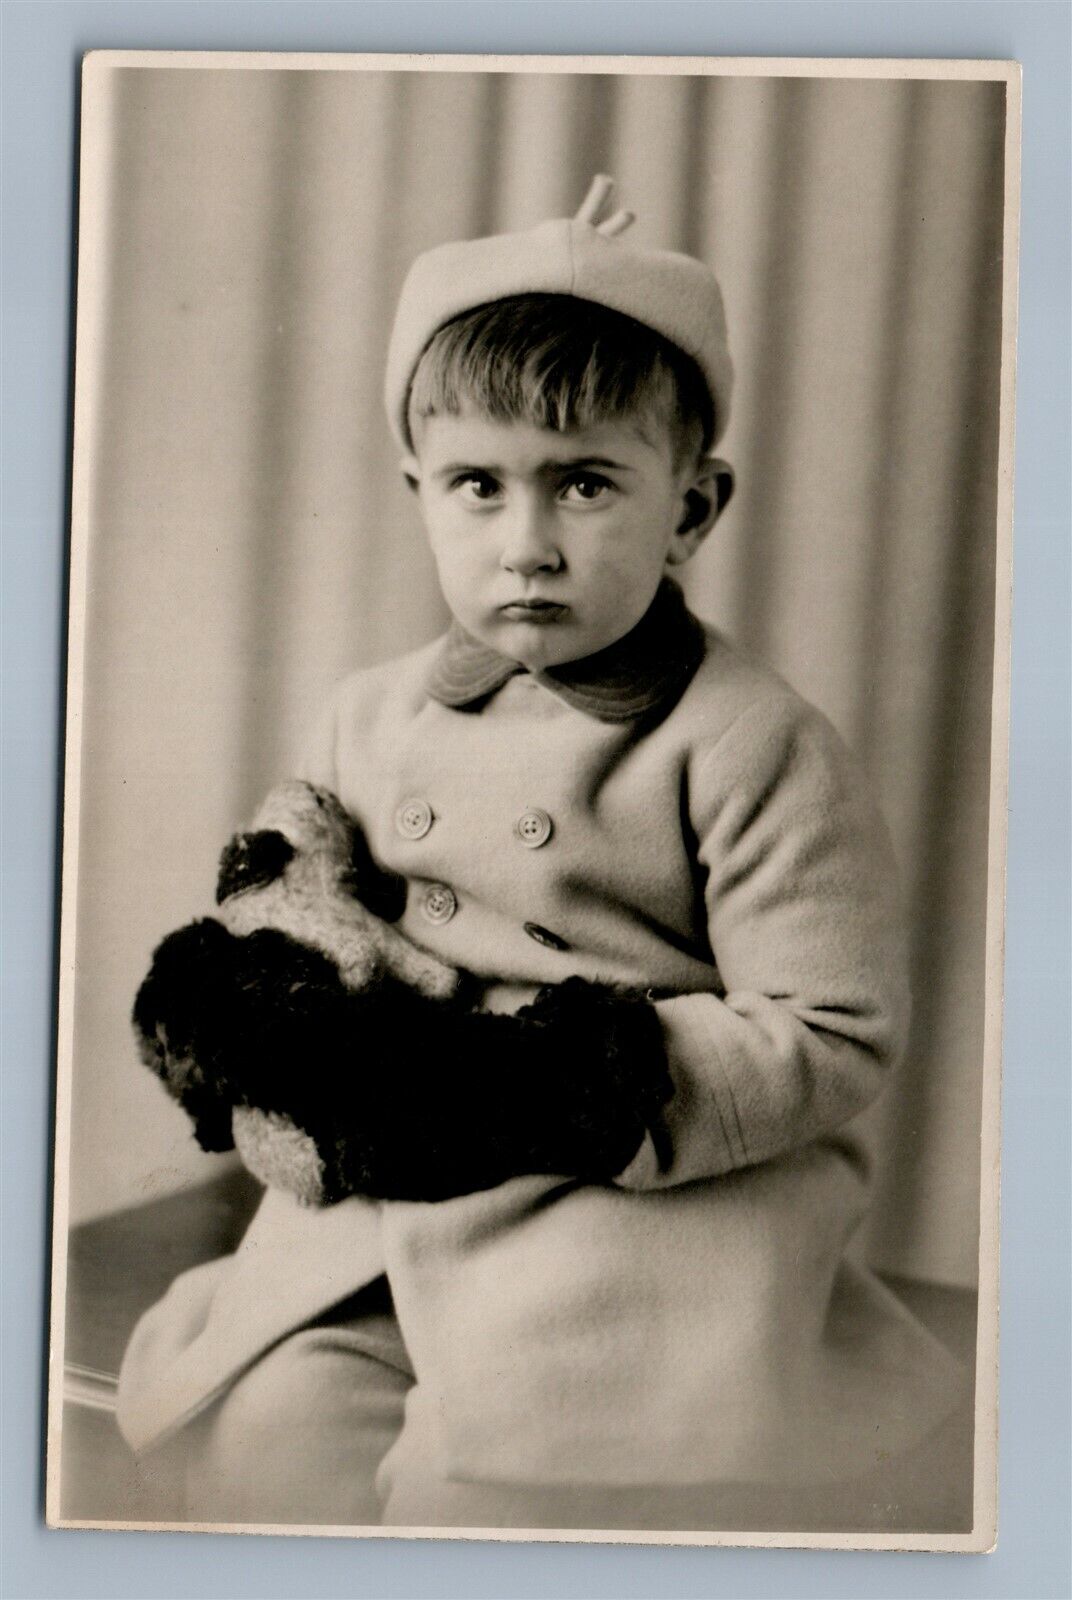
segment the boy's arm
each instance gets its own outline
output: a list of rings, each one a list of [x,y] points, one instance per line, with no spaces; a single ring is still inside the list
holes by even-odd
[[[705,886],[710,941],[725,993],[685,995],[657,1003],[675,1092],[663,1111],[665,1149],[658,1150],[650,1135],[615,1182],[627,1188],[652,1188],[714,1176],[777,1156],[834,1131],[875,1099],[902,1047],[909,1013],[904,947],[890,851],[883,827],[840,741],[825,719],[789,696],[754,706],[696,760],[690,773],[689,809]]]

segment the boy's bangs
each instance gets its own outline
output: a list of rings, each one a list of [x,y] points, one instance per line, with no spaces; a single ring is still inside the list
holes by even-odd
[[[468,407],[496,421],[521,421],[561,433],[640,415],[656,417],[672,430],[676,449],[702,449],[710,436],[711,406],[703,378],[693,362],[641,323],[603,307],[567,296],[516,296],[464,313],[437,331],[418,364],[410,392],[410,416],[456,415]]]

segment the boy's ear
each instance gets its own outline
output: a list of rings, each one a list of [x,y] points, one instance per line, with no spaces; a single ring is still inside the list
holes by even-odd
[[[685,512],[674,533],[668,556],[669,564],[682,564],[694,554],[728,503],[733,493],[734,477],[732,468],[722,459],[706,457],[684,494]]]
[[[400,458],[400,466],[406,482],[410,489],[415,491],[419,487],[420,479],[419,465],[416,456],[411,453],[407,453]]]
[[[716,500],[716,517],[724,511],[733,495],[735,484],[735,474],[729,463],[719,458],[709,457],[706,460],[706,470],[714,483]]]

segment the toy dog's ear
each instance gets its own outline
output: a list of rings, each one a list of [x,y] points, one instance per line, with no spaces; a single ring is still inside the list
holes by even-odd
[[[405,878],[387,871],[374,861],[361,828],[354,828],[349,867],[347,873],[347,884],[352,894],[371,912],[385,922],[393,923],[400,919],[406,907],[407,889]]]
[[[205,1151],[226,1151],[233,1147],[232,1124],[233,1089],[215,1070],[203,1036],[203,1024],[187,1000],[191,994],[200,995],[211,1024],[218,1015],[222,996],[226,996],[242,945],[216,920],[208,917],[169,934],[154,953],[150,971],[138,990],[131,1018],[141,1060],[161,1081],[191,1119],[197,1141]]]
[[[279,830],[260,830],[255,832],[239,834],[232,838],[221,854],[216,891],[216,903],[221,904],[230,897],[270,883],[280,877],[296,852],[291,842]]]

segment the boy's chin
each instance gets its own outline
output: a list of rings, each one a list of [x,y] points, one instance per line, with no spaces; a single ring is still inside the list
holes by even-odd
[[[521,623],[499,631],[495,646],[501,653],[520,663],[529,672],[547,671],[580,659],[593,652],[579,634],[566,626],[554,627]]]
[[[588,658],[616,643],[630,628],[597,630],[583,625],[573,612],[568,612],[559,619],[542,618],[538,622],[498,617],[478,628],[463,623],[480,641],[533,673],[552,670]]]

